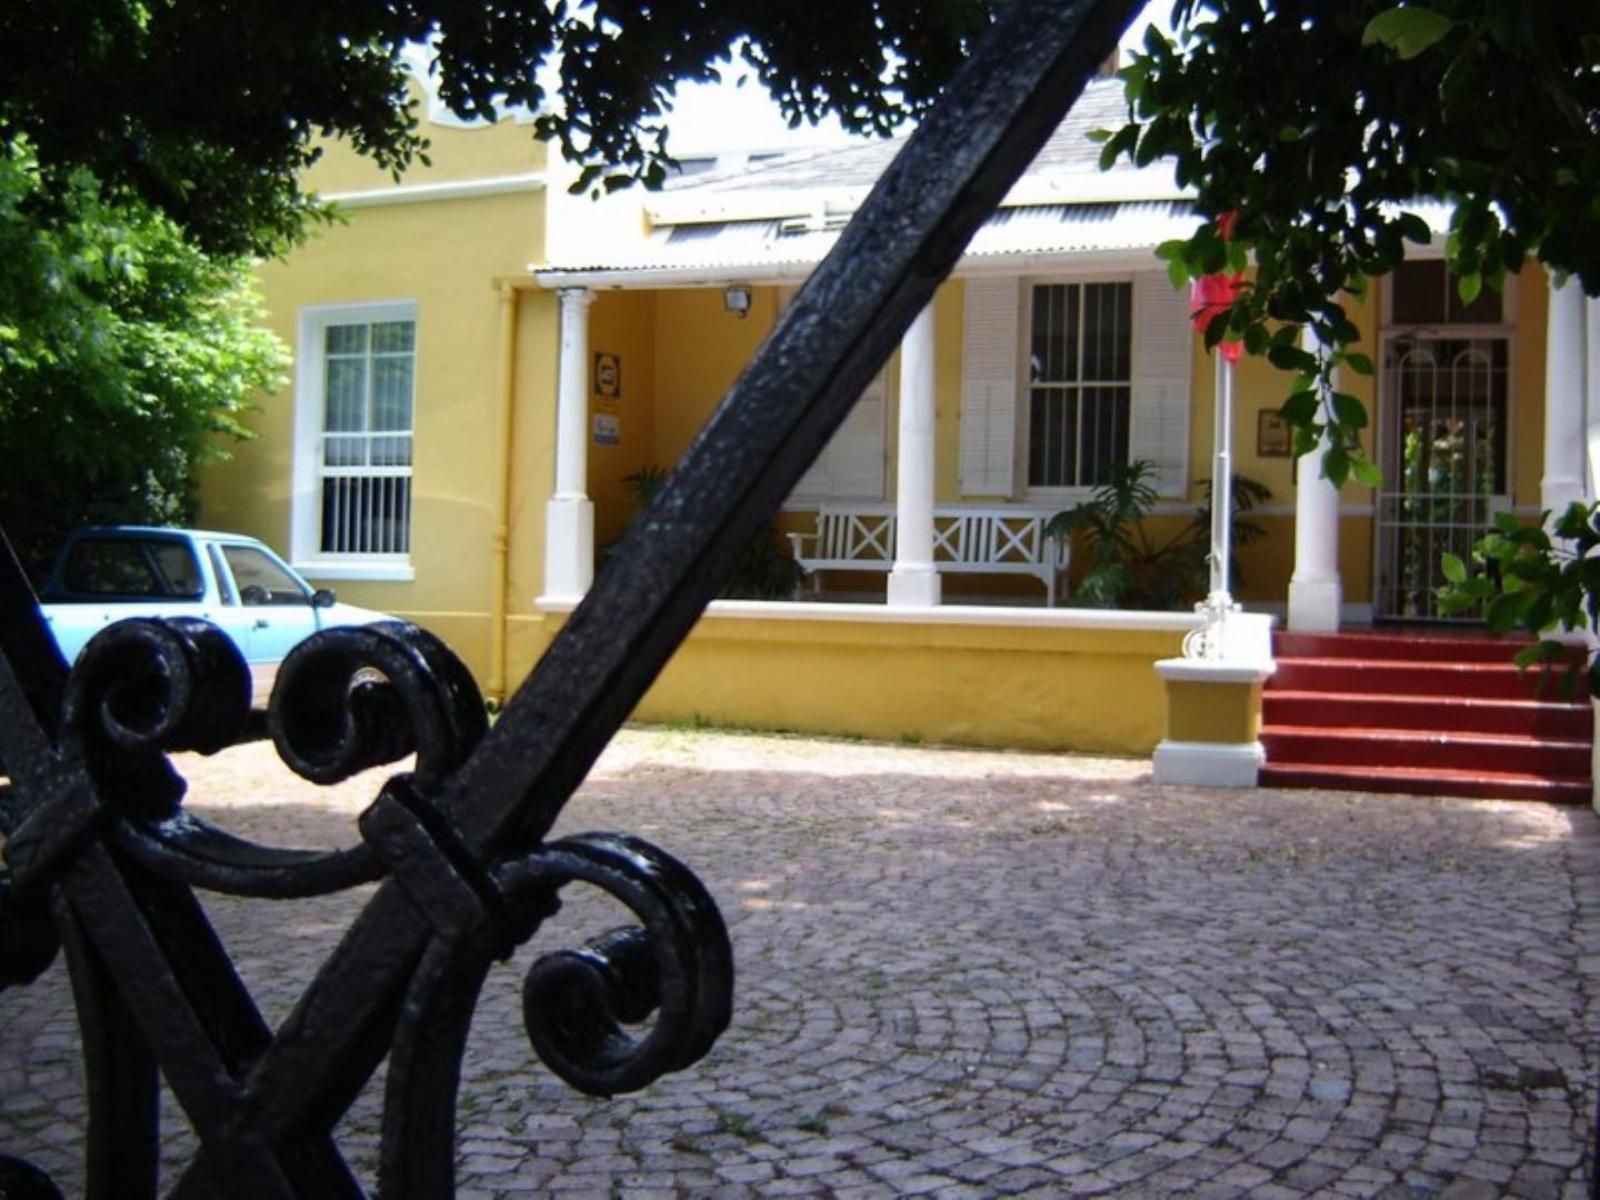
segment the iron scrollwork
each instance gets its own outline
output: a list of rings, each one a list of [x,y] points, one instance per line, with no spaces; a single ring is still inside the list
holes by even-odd
[[[1142,0],[1014,0],[808,282],[492,728],[467,670],[427,632],[399,623],[315,635],[284,661],[268,718],[279,756],[306,779],[325,784],[415,753],[415,767],[390,775],[359,822],[361,841],[341,851],[304,851],[255,844],[205,822],[184,806],[186,784],[166,756],[177,748],[214,749],[230,740],[247,707],[247,678],[233,648],[202,622],[140,621],[108,628],[68,672],[5,538],[0,533],[0,753],[12,780],[0,789],[0,987],[31,983],[60,954],[67,960],[82,1032],[90,1102],[84,1149],[89,1196],[141,1198],[157,1190],[157,1075],[182,1104],[201,1145],[171,1193],[180,1197],[335,1198],[363,1195],[331,1132],[384,1056],[389,1056],[378,1187],[391,1200],[453,1195],[454,1101],[468,1025],[488,970],[557,910],[561,888],[577,881],[599,887],[634,913],[637,923],[534,962],[523,983],[524,1019],[533,1048],[563,1080],[599,1096],[639,1087],[702,1056],[729,1021],[733,973],[726,929],[712,899],[684,865],[638,839],[600,833],[546,840],[563,806],[727,577],[748,540],[786,496],[1103,60]],[[377,888],[288,1016],[270,1030],[204,914],[194,889],[259,899],[321,896],[366,882]],[[57,1188],[28,1163],[0,1157],[0,1196],[54,1197]]]
[[[635,1090],[702,1057],[730,1019],[733,970],[727,934],[715,903],[683,864],[639,839],[596,834],[567,838],[486,863],[435,806],[441,784],[469,757],[488,729],[483,701],[463,664],[432,634],[400,622],[322,632],[302,643],[283,663],[266,721],[281,759],[300,776],[323,785],[415,755],[414,768],[389,777],[359,822],[361,842],[345,850],[310,852],[265,846],[236,837],[184,809],[185,783],[166,755],[178,750],[214,751],[234,742],[248,713],[249,671],[219,629],[197,620],[133,619],[100,632],[65,678],[59,733],[43,761],[18,767],[0,813],[9,870],[0,879],[0,981],[9,985],[33,981],[65,946],[82,1011],[92,1130],[106,1134],[89,1159],[114,1164],[117,1195],[147,1194],[154,1186],[155,1069],[167,1075],[203,1146],[178,1194],[209,1195],[225,1170],[236,1195],[240,1154],[255,1162],[250,1185],[259,1196],[360,1195],[326,1128],[307,1128],[308,1113],[283,1087],[276,1059],[301,1057],[317,1043],[306,1002],[275,1037],[266,1028],[195,903],[193,888],[242,897],[309,897],[385,879],[409,912],[403,969],[386,981],[392,994],[363,1006],[380,1037],[342,1038],[324,1048],[335,1094],[352,1097],[392,1044],[380,1182],[384,1195],[449,1195],[456,1075],[476,994],[491,965],[531,938],[570,882],[593,883],[631,908],[641,923],[533,963],[523,988],[531,1047],[560,1077],[596,1096]],[[55,1196],[55,1186],[30,1165],[8,1159],[0,1169],[0,1194]],[[347,995],[365,983],[335,956],[306,1000]],[[256,1114],[277,1111],[282,1135],[264,1143],[239,1133]],[[5,679],[6,711],[14,719],[27,700]],[[90,1191],[108,1195],[106,1177],[91,1177]],[[655,1015],[643,1037],[628,1030]]]

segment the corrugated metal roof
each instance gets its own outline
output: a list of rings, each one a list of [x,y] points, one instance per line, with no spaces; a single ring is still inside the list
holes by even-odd
[[[1190,236],[1199,222],[1187,200],[1161,200],[1019,206],[995,211],[974,236],[965,258],[1083,253],[1151,249],[1165,240]],[[582,266],[567,266],[540,275],[583,274],[602,272],[699,272],[725,270],[731,275],[757,277],[766,268],[814,266],[831,250],[839,235],[838,228],[804,228],[784,219],[709,223],[663,227],[623,256]]]
[[[751,191],[835,189],[872,186],[910,136],[902,135],[893,138],[839,147],[810,148],[721,171],[672,179],[666,184],[665,191],[673,194],[728,195]],[[1128,120],[1127,100],[1120,80],[1096,79],[1089,84],[1030,165],[1023,179],[1056,172],[1092,170],[1097,166],[1100,147],[1087,136],[1095,129],[1116,129]]]

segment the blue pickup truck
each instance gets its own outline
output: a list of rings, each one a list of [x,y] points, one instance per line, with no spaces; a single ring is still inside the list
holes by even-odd
[[[44,615],[65,658],[71,663],[94,634],[112,622],[131,617],[198,617],[219,626],[237,645],[251,670],[253,706],[265,707],[280,663],[297,643],[320,629],[390,620],[388,615],[338,602],[331,591],[314,589],[262,542],[236,534],[154,527],[113,526],[83,528],[71,534],[59,553],[41,596]]]

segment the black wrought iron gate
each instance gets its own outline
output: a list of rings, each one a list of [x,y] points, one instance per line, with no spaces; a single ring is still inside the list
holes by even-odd
[[[634,912],[639,924],[535,962],[524,981],[524,1020],[538,1056],[573,1087],[601,1096],[635,1089],[701,1058],[729,1021],[734,966],[717,906],[686,867],[641,840],[615,834],[545,840],[564,804],[730,572],[741,548],[776,509],[1115,43],[1141,0],[1016,0],[865,203],[492,730],[471,676],[436,638],[403,623],[317,634],[283,664],[268,720],[279,753],[298,774],[323,785],[416,751],[416,769],[389,778],[360,820],[360,844],[325,854],[251,844],[184,811],[185,784],[166,757],[174,749],[216,750],[233,739],[248,708],[247,670],[221,632],[201,622],[133,620],[106,629],[69,671],[56,650],[21,569],[0,537],[0,747],[11,781],[0,793],[0,986],[29,984],[64,952],[80,1020],[87,1081],[86,1178],[90,1197],[138,1198],[157,1190],[157,1076],[164,1078],[195,1128],[200,1148],[171,1193],[181,1197],[355,1197],[363,1192],[331,1135],[337,1121],[387,1055],[379,1188],[384,1197],[434,1200],[453,1194],[455,1091],[469,1020],[485,973],[555,912],[560,888],[576,880],[604,889]],[[370,881],[380,885],[281,1027],[269,1030],[206,918],[194,890],[268,899],[318,896]],[[55,1196],[55,1186],[28,1163],[0,1158],[0,1196]]]

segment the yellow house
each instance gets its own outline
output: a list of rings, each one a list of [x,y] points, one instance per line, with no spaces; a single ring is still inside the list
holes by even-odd
[[[1073,570],[1040,534],[1045,518],[1087,498],[1122,463],[1148,461],[1159,499],[1151,525],[1168,534],[1194,520],[1218,461],[1213,431],[1215,369],[1152,250],[1195,226],[1186,198],[1164,170],[1098,170],[1087,131],[1121,119],[1120,84],[1095,82],[962,259],[776,519],[812,572],[794,599],[716,601],[640,708],[645,717],[905,739],[1150,754],[1162,739],[1201,753],[1171,777],[1254,781],[1260,682],[1271,669],[1270,624],[1310,630],[1437,619],[1431,594],[1440,550],[1464,551],[1495,509],[1528,514],[1591,492],[1582,333],[1596,324],[1573,289],[1553,293],[1571,320],[1548,321],[1552,291],[1537,269],[1465,309],[1454,296],[1438,249],[1407,265],[1354,312],[1380,373],[1344,381],[1375,417],[1370,444],[1388,480],[1382,493],[1350,484],[1337,496],[1309,460],[1292,460],[1275,417],[1285,382],[1270,366],[1246,360],[1232,385],[1231,468],[1266,485],[1273,498],[1254,514],[1267,535],[1245,549],[1227,669],[1163,682],[1151,664],[1178,657],[1197,615],[1072,608]],[[497,699],[527,674],[636,510],[633,478],[676,461],[894,153],[893,142],[689,165],[664,191],[591,200],[567,194],[568,173],[514,121],[467,128],[431,112],[432,166],[397,184],[336,148],[308,180],[349,218],[260,276],[275,328],[297,351],[293,390],[264,400],[255,441],[203,481],[205,519],[283,544],[299,569],[359,603],[404,615],[442,634]],[[1578,386],[1546,387],[1546,358],[1577,364]]]

